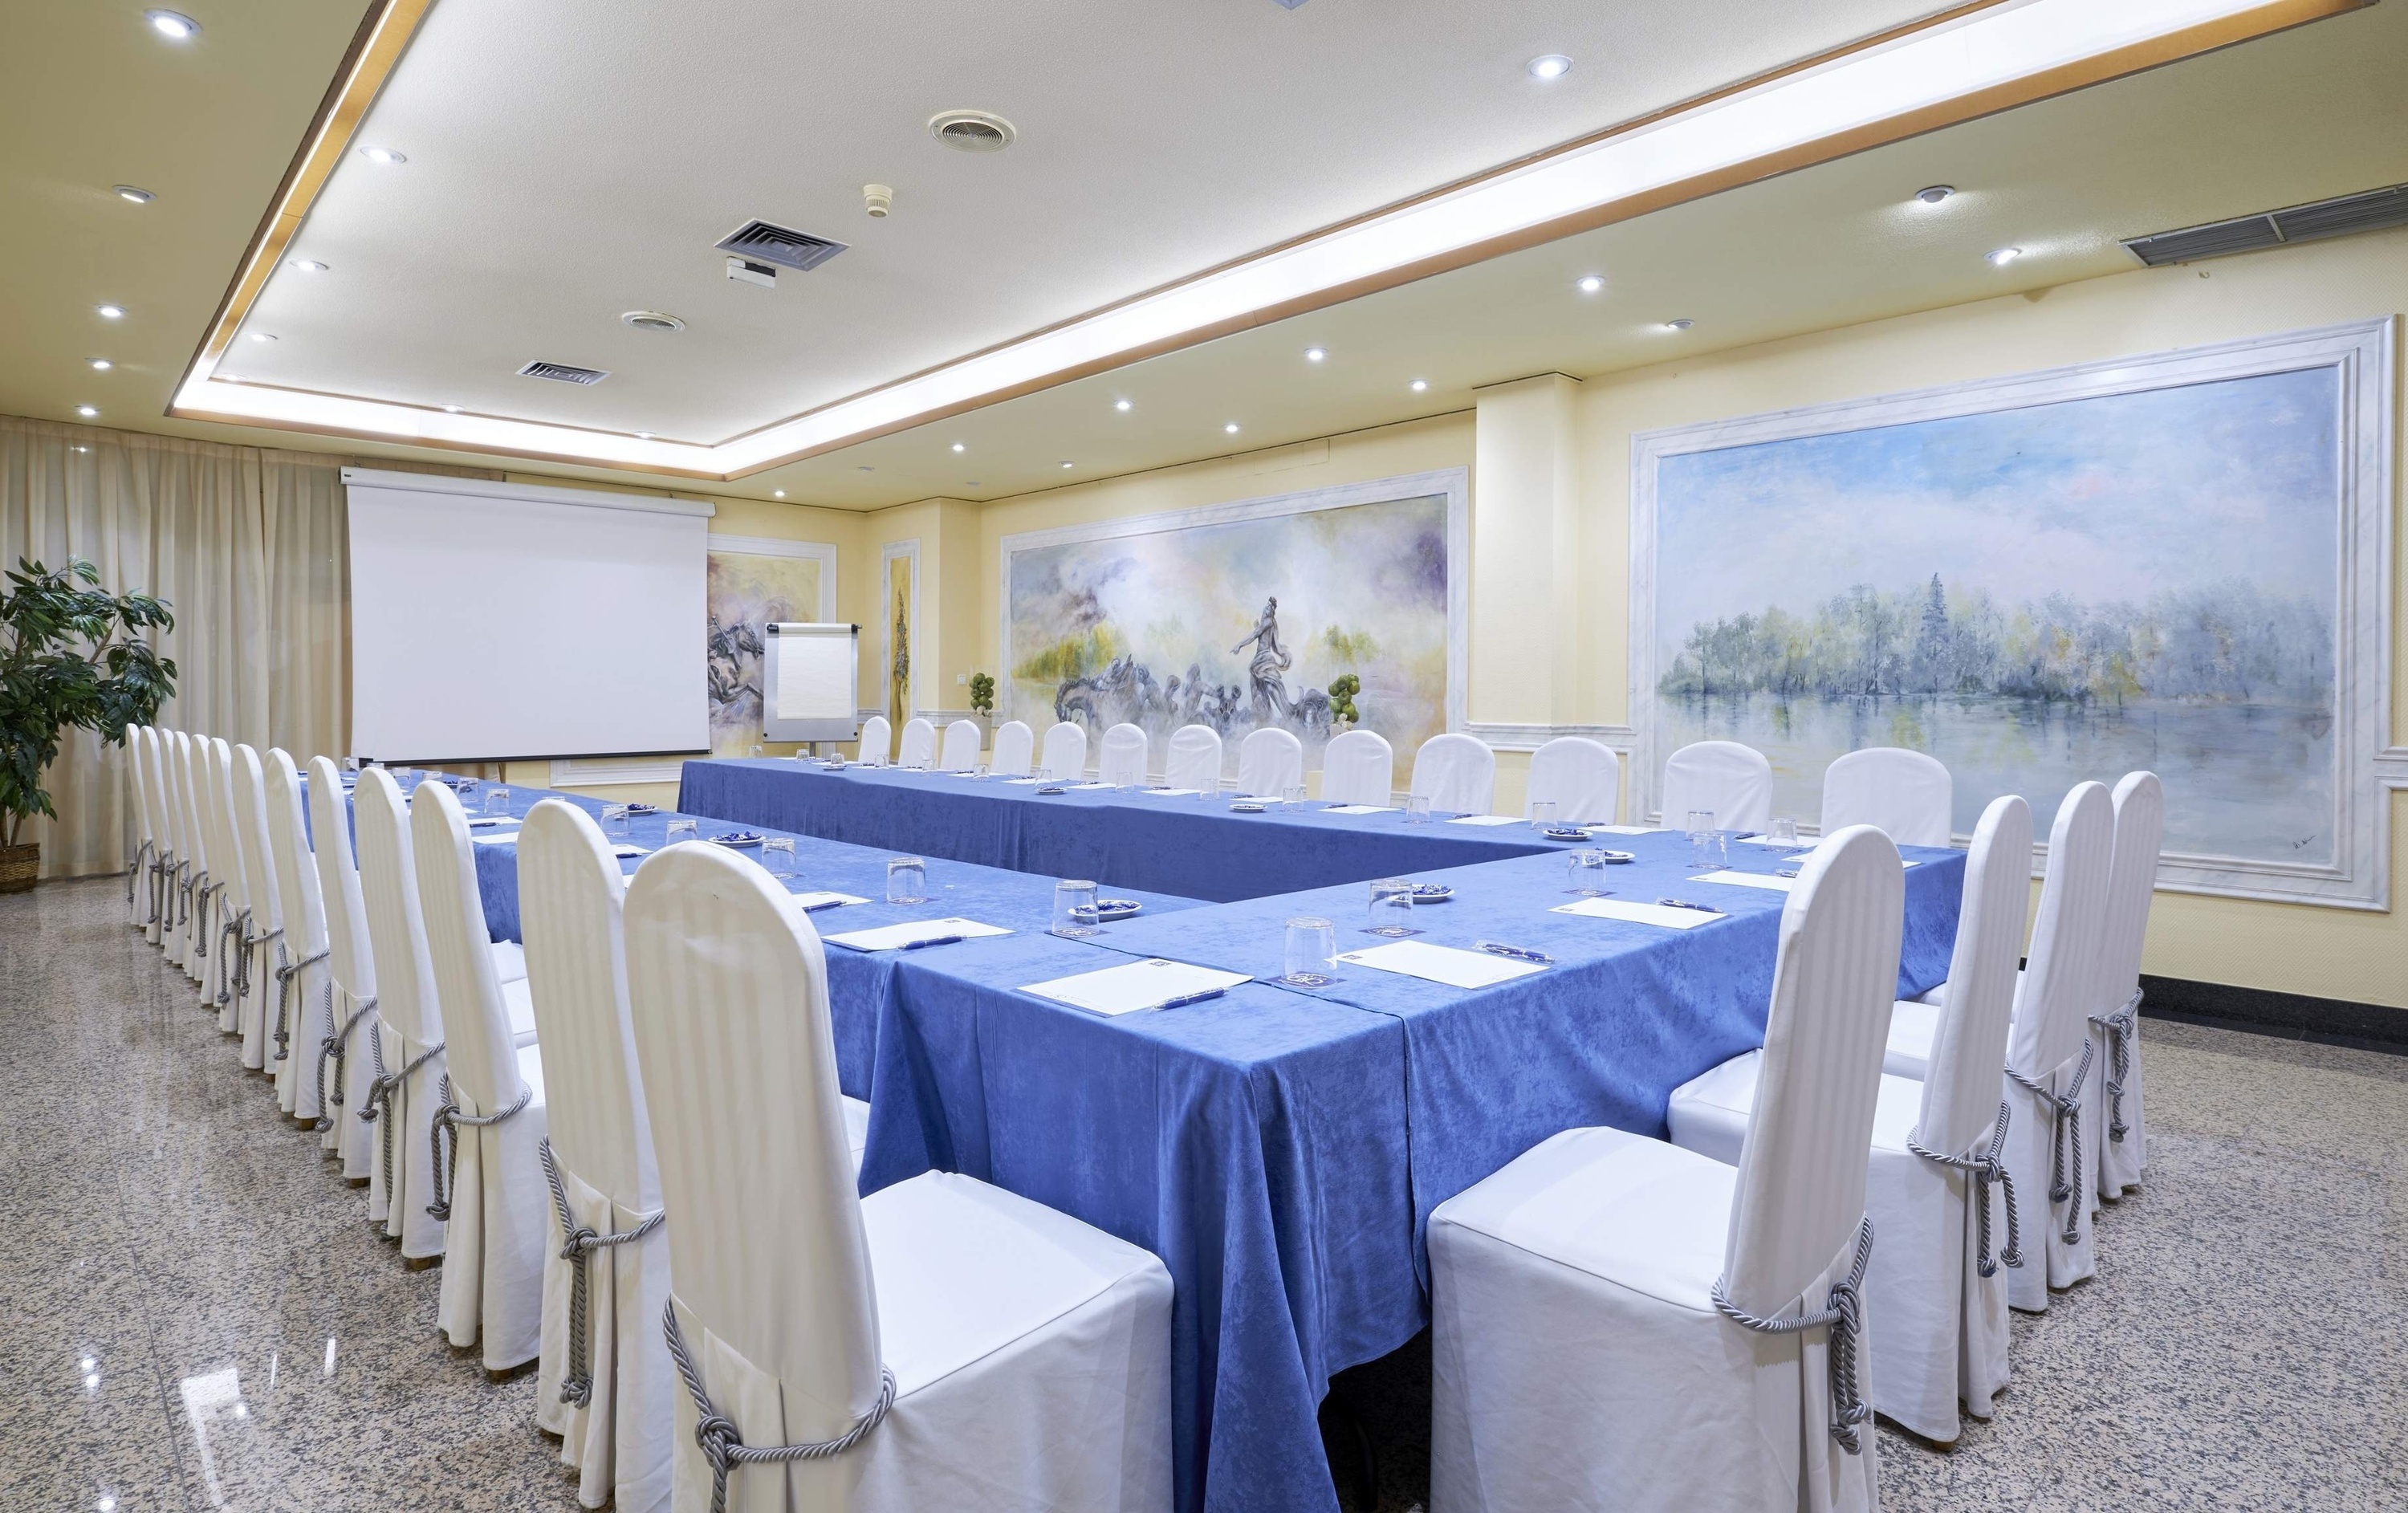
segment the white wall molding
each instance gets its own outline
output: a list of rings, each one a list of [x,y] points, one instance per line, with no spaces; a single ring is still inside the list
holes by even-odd
[[[1548,741],[1562,736],[1580,736],[1598,740],[1627,759],[1635,749],[1640,734],[1630,725],[1610,724],[1536,724],[1470,721],[1463,729],[1498,751],[1534,751]]]

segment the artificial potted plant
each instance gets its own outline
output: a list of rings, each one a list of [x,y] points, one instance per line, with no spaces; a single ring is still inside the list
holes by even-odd
[[[968,685],[971,708],[982,725],[991,731],[996,680],[988,674],[975,673],[970,676]]]
[[[93,563],[73,555],[58,572],[22,558],[0,595],[0,892],[29,891],[38,876],[39,846],[23,840],[30,818],[57,814],[41,782],[69,728],[92,729],[106,743],[122,743],[125,725],[152,723],[161,704],[174,693],[175,663],[160,657],[139,633],[152,627],[169,631],[175,623],[169,605],[145,592],[115,595],[98,588],[99,574]]]

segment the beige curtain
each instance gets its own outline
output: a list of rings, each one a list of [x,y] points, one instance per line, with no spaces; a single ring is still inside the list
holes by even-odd
[[[244,448],[0,417],[0,562],[12,568],[22,556],[56,566],[72,554],[91,559],[109,591],[148,590],[170,603],[178,622],[158,648],[178,664],[177,693],[158,716],[162,725],[289,751],[297,762],[346,750],[349,736],[347,522],[340,470],[351,458]],[[133,796],[124,780],[124,752],[88,733],[70,733],[47,783],[60,818],[29,826],[27,837],[40,841],[45,877],[121,871],[135,846]]]

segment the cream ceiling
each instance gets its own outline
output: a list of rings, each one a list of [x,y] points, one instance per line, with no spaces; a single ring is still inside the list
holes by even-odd
[[[542,27],[564,6],[440,0],[358,138],[409,153],[397,169],[346,158],[294,248],[331,272],[275,279],[249,322],[282,339],[237,345],[225,367],[250,378],[619,428],[712,436],[872,384],[1911,16],[1923,5],[1516,6],[1509,14],[1319,0],[1292,14],[1268,2],[1133,9],[1101,28],[1082,7],[991,13],[832,7],[798,43],[787,7],[622,14],[562,35]],[[678,487],[871,508],[935,494],[989,497],[1464,407],[1473,386],[1552,368],[1583,375],[2129,268],[2116,237],[2408,178],[2408,14],[2390,5],[1527,250],[741,480]],[[25,338],[0,355],[0,409],[66,419],[83,393],[106,389],[104,423],[233,437],[236,429],[156,419],[358,18],[308,32],[304,7],[264,36],[196,9],[208,29],[189,51],[165,52],[128,7],[52,3],[37,12],[81,90],[10,61],[0,88],[8,216],[0,311]],[[752,214],[853,242],[853,250],[773,293],[726,284],[710,243]],[[1010,116],[1024,140],[994,158],[948,153],[924,136],[928,112],[965,105]],[[93,150],[112,136],[120,157],[159,152],[160,203],[136,209],[106,195],[130,170]],[[593,391],[538,384],[509,371],[534,356],[613,369]],[[629,331],[615,317],[640,307],[681,314],[690,328],[666,337]],[[138,358],[108,376],[84,370],[79,346],[108,336]],[[1568,79],[1541,87],[1520,65],[1544,50],[1580,59]],[[863,215],[859,183],[895,185],[894,218]],[[94,299],[118,297],[136,313],[108,332],[88,313]],[[180,121],[143,120],[167,85],[185,86]],[[1936,211],[1906,204],[1928,181],[1966,192]],[[267,435],[285,443],[404,454],[403,449]],[[2032,254],[2001,272],[1980,254],[2009,243]],[[1571,288],[1587,272],[1609,280],[1594,297]]]

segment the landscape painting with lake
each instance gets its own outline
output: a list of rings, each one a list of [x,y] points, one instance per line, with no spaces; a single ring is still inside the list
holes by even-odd
[[[1665,455],[1656,461],[1655,697],[1660,753],[1702,737],[1739,740],[1765,751],[1775,768],[1775,813],[1814,817],[1825,766],[1848,749],[1891,744],[1930,752],[1952,769],[1958,834],[2001,792],[2028,796],[2042,829],[2072,784],[2149,767],[2167,789],[2166,852],[2319,864],[2336,855],[2336,657],[2341,502],[2338,371],[2322,366]]]

